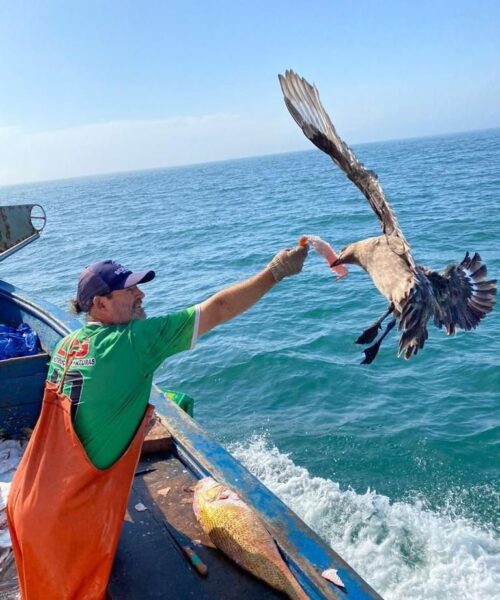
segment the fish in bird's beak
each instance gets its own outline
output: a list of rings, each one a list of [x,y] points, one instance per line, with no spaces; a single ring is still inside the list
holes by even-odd
[[[348,275],[348,271],[346,267],[340,264],[338,267],[335,267],[336,262],[339,257],[329,243],[317,236],[313,235],[303,235],[299,241],[299,245],[304,246],[310,245],[319,255],[323,257],[328,264],[330,268],[337,276],[337,281]]]
[[[339,253],[337,259],[331,263],[330,267],[335,267],[340,265],[344,265],[345,263],[346,256],[348,255],[348,247],[344,247]]]
[[[332,267],[349,264],[359,264],[358,258],[357,244],[355,243],[346,246],[340,251],[336,260],[332,263]]]

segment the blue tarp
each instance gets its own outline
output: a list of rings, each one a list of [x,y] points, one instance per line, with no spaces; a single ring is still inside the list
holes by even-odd
[[[25,323],[21,323],[17,328],[14,328],[0,323],[0,360],[8,359],[16,357],[33,355],[40,352],[40,345],[37,334],[30,326]]]

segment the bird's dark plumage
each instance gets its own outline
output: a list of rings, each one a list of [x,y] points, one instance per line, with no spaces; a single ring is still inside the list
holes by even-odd
[[[365,196],[380,222],[383,235],[350,244],[341,251],[338,262],[357,264],[368,272],[377,288],[390,302],[389,311],[358,338],[357,343],[368,343],[373,340],[384,317],[392,311],[399,322],[400,339],[397,353],[408,359],[423,347],[428,336],[427,323],[431,318],[437,327],[444,327],[449,335],[454,334],[457,329],[470,330],[476,327],[482,318],[492,310],[495,302],[496,280],[486,281],[487,269],[477,252],[471,259],[468,252],[460,264],[451,264],[441,273],[416,265],[409,245],[403,234],[375,173],[362,165],[348,146],[338,135],[333,124],[321,103],[317,88],[288,69],[279,79],[287,108],[308,139],[321,150],[330,156]],[[381,341],[392,327],[392,322],[376,344],[365,351],[365,362],[372,362],[377,352]]]

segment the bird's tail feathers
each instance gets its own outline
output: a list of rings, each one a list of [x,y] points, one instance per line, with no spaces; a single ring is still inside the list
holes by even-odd
[[[487,273],[487,269],[486,265],[481,263],[481,256],[476,252],[471,259],[468,252],[467,252],[460,266],[466,275],[470,285],[471,294],[467,302],[469,309],[477,319],[473,319],[472,328],[475,328],[479,322],[487,313],[491,312],[496,301],[496,280],[492,280],[486,281]]]
[[[437,327],[444,327],[448,335],[454,335],[457,329],[468,330],[475,329],[483,318],[492,310],[496,301],[496,280],[486,280],[487,274],[487,266],[482,263],[480,255],[476,252],[472,257],[468,251],[460,264],[451,264],[441,273],[428,270],[426,275],[432,286],[437,303],[437,308],[434,314],[434,322]]]

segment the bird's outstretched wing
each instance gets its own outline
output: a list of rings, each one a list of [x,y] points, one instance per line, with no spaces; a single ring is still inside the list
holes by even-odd
[[[476,328],[482,318],[492,310],[496,300],[496,280],[486,281],[487,271],[486,265],[482,263],[480,255],[476,252],[471,259],[468,251],[460,265],[451,264],[441,273],[426,269],[422,269],[432,286],[438,307],[434,314],[434,322],[437,327],[444,327],[449,335],[454,334],[457,328],[464,330],[470,330]]]
[[[410,247],[401,230],[396,217],[389,205],[375,173],[362,165],[348,146],[338,135],[329,117],[321,103],[317,88],[290,70],[286,70],[285,75],[278,75],[286,106],[290,113],[309,140],[321,150],[330,156],[335,163],[345,172],[347,176],[363,193],[380,221],[382,230],[386,237],[390,248],[397,254],[405,258],[411,268],[415,270],[415,264],[412,257]]]

